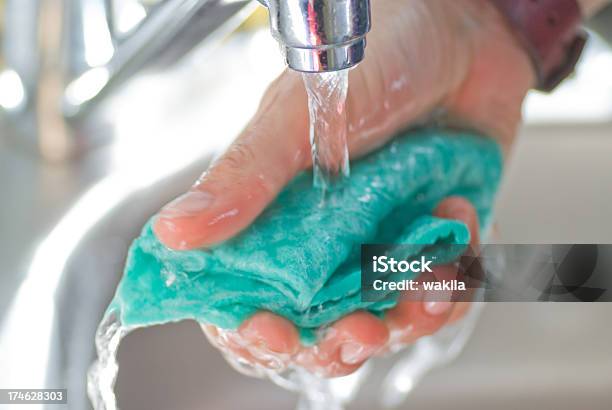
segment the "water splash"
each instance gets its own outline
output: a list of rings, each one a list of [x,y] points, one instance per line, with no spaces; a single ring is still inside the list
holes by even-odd
[[[361,382],[349,382],[349,378],[362,378],[363,372],[335,380],[323,378],[292,363],[290,356],[282,357],[277,354],[272,355],[257,345],[247,345],[236,331],[223,330],[210,325],[200,325],[213,346],[219,349],[230,365],[239,372],[248,376],[268,379],[277,385],[299,395],[297,410],[343,410],[343,404],[350,400]],[[121,324],[117,310],[109,310],[97,329],[95,341],[98,359],[89,369],[87,386],[88,394],[94,410],[118,410],[114,389],[119,369],[117,355],[120,343],[124,337],[134,329]],[[260,363],[255,363],[235,354],[229,347],[238,344],[249,352]],[[338,386],[342,387],[344,394],[338,396]]]
[[[244,340],[237,331],[220,329],[210,325],[200,325],[211,344],[218,349],[226,360],[234,369],[243,374],[252,377],[268,379],[278,386],[298,395],[297,410],[344,410],[344,404],[350,400],[356,391],[362,380],[364,372],[358,372],[346,377],[334,379],[328,379],[313,373],[294,363],[291,355],[271,354],[260,345],[252,344]],[[238,355],[232,350],[232,346],[241,348],[258,361],[256,363]],[[338,386],[345,394],[338,395]]]
[[[108,311],[100,324],[96,333],[95,341],[98,358],[93,364],[89,370],[87,388],[90,400],[95,410],[117,410],[117,403],[114,388],[118,372],[117,353],[121,341],[132,329],[122,325],[119,319],[119,315],[117,311]]]
[[[325,190],[332,189],[344,178],[350,174],[347,138],[347,116],[346,103],[348,88],[348,70],[325,73],[303,73],[303,80],[307,91],[310,119],[310,138],[314,179],[314,186]]]

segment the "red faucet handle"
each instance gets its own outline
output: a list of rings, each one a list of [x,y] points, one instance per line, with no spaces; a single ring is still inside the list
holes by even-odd
[[[564,79],[572,73],[585,45],[587,37],[586,32],[580,28],[582,17],[580,9],[576,0],[491,0],[506,19],[517,37],[528,53],[536,70],[538,83],[536,89],[543,91],[551,91]]]

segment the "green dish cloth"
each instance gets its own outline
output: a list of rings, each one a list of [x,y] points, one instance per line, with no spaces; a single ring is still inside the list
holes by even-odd
[[[288,318],[301,330],[304,342],[312,342],[313,331],[356,310],[365,309],[379,315],[396,304],[398,292],[382,293],[377,301],[363,301],[360,292],[360,245],[364,243],[394,243],[417,244],[415,254],[427,244],[443,243],[464,244],[469,243],[469,232],[463,223],[431,217],[432,209],[448,195],[460,195],[469,199],[477,209],[482,227],[487,226],[502,167],[502,157],[498,145],[493,140],[464,133],[426,129],[410,132],[395,139],[383,148],[352,164],[352,173],[339,189],[327,194],[323,205],[320,190],[312,188],[312,173],[300,174],[257,219],[254,223],[235,238],[208,250],[173,251],[161,244],[153,234],[150,220],[131,247],[123,276],[110,307],[126,326],[144,326],[187,319],[213,324],[226,329],[234,329],[257,310],[268,310]],[[454,260],[462,247],[455,247],[437,260],[441,262]]]

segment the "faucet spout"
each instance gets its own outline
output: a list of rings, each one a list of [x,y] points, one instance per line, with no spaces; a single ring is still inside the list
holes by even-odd
[[[370,12],[370,0],[260,0],[269,10],[272,34],[280,44],[288,66],[296,71],[309,72],[328,72],[350,68],[362,61],[365,55],[366,37],[371,25]]]

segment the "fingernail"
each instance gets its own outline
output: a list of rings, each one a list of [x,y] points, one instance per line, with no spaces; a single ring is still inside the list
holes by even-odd
[[[433,315],[440,315],[446,313],[450,310],[452,306],[452,302],[432,301],[424,302],[424,309],[428,314]]]
[[[340,358],[343,363],[351,365],[360,363],[367,359],[373,352],[371,350],[360,344],[352,342],[350,342],[341,346],[340,351]]]
[[[180,196],[168,204],[161,210],[160,215],[161,217],[170,219],[197,215],[204,210],[210,207],[214,200],[214,197],[208,192],[196,190],[191,190]]]

